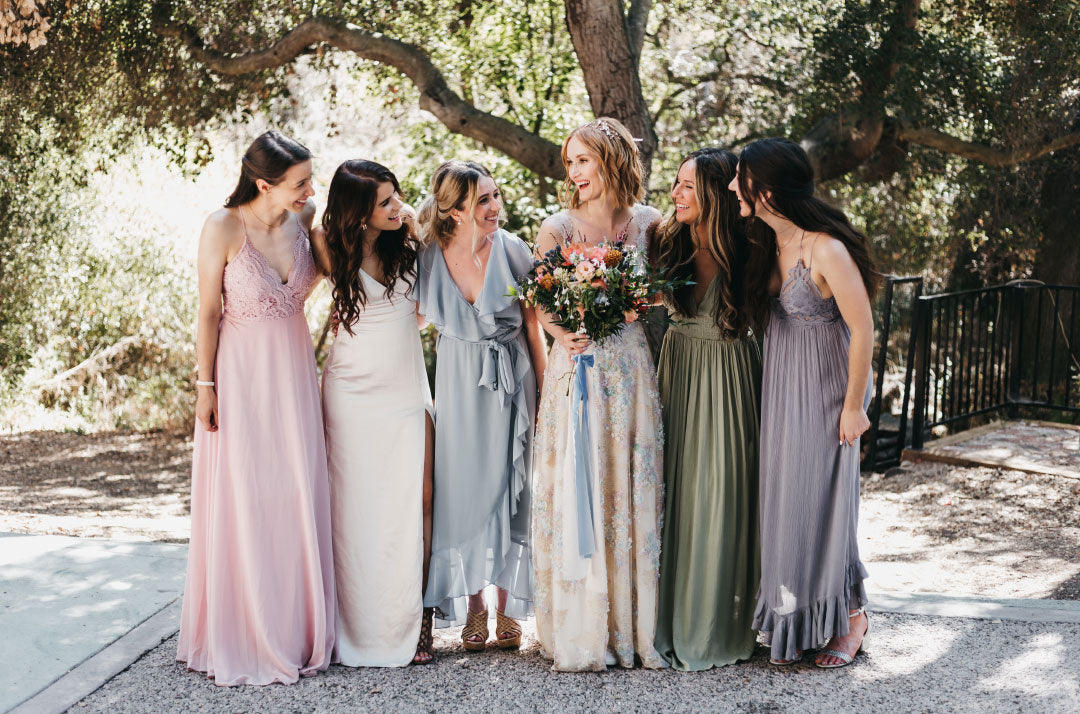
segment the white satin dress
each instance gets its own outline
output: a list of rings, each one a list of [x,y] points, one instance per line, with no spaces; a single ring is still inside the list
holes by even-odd
[[[322,393],[330,483],[334,562],[337,581],[337,637],[333,660],[347,666],[404,666],[410,663],[416,651],[422,612],[423,520],[422,505],[425,440],[425,413],[433,409],[416,319],[415,300],[407,293],[412,276],[397,280],[391,298],[386,297],[386,287],[361,270],[367,301],[350,333],[340,327],[324,369]]]

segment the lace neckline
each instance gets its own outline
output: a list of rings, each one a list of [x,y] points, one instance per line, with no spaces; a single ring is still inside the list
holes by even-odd
[[[601,240],[591,244],[584,233],[575,225],[580,221],[568,212],[567,210],[565,214],[569,228],[566,232],[565,241],[567,244],[572,243],[575,236],[579,237],[579,242],[589,245],[597,245],[608,240],[606,237],[601,237]],[[609,242],[617,243],[627,241],[630,227],[634,222],[638,215],[634,206],[630,206],[630,217],[626,222],[621,230],[617,232],[614,240]]]
[[[789,278],[782,284],[779,294],[775,297],[779,298],[791,293],[794,287],[795,280],[800,276],[804,276],[804,283],[808,284],[817,299],[825,302],[834,301],[834,297],[824,298],[821,294],[820,290],[812,278],[809,270],[801,257],[800,257],[792,268],[788,271]]]
[[[298,263],[297,250],[301,237],[306,235],[298,218],[295,219],[297,230],[292,247],[292,263],[283,280],[280,272],[273,266],[265,255],[251,243],[246,227],[242,207],[238,209],[241,217],[244,233],[244,242],[237,254],[238,257],[247,246],[257,255],[261,265],[265,267],[268,276],[272,273],[280,285],[288,285],[291,281]]]

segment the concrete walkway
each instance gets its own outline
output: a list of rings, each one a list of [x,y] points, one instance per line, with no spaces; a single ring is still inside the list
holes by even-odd
[[[763,648],[746,664],[696,674],[639,670],[581,674],[552,673],[540,655],[532,622],[526,623],[523,651],[466,655],[454,629],[436,633],[436,665],[392,670],[334,668],[294,686],[220,688],[174,661],[186,548],[175,545],[0,534],[0,633],[0,711],[37,714],[61,712],[79,703],[79,712],[284,711],[658,711],[1008,711],[1080,712],[1080,601],[1005,600],[925,594],[871,593],[872,624],[866,652],[853,666],[837,672],[822,672],[805,663],[781,670],[769,665]]]
[[[0,533],[0,712],[9,711],[67,674],[173,602],[182,591],[186,561],[186,546],[177,545]],[[120,670],[145,651],[146,647],[124,662]],[[163,633],[168,638],[176,629]],[[83,690],[74,701],[88,693]]]

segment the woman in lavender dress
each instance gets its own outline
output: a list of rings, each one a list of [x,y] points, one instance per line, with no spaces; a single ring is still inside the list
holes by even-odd
[[[752,239],[766,248],[767,263],[748,272],[748,296],[761,316],[767,315],[763,370],[760,475],[761,578],[753,626],[771,638],[771,662],[781,666],[799,660],[805,650],[829,642],[814,660],[817,667],[830,668],[848,665],[859,650],[868,625],[864,608],[867,600],[863,582],[867,574],[859,558],[856,531],[858,516],[860,435],[867,429],[873,325],[870,301],[877,283],[866,240],[839,211],[814,196],[813,170],[804,150],[785,139],[763,139],[750,144],[741,153],[738,174],[728,187],[736,193]]]

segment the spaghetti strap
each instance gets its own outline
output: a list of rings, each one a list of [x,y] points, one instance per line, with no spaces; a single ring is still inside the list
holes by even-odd
[[[238,206],[238,212],[241,218],[244,235],[245,242],[249,242],[248,233],[246,227],[246,220],[244,217],[242,206]]]
[[[820,234],[816,234],[812,242],[810,247],[809,262],[807,266],[808,275],[812,267],[813,255],[813,250],[817,240],[820,236]],[[805,238],[805,232],[804,235]]]

